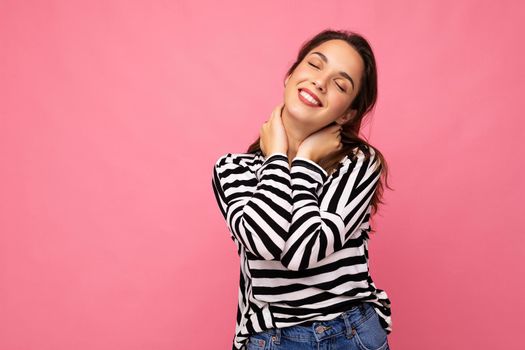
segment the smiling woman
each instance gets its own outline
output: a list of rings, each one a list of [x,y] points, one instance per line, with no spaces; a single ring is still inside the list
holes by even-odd
[[[382,194],[382,178],[386,179],[386,163],[380,152],[358,136],[362,119],[374,107],[377,97],[377,79],[374,55],[367,41],[357,33],[327,30],[317,35],[303,45],[296,60],[285,76],[284,102],[279,104],[261,128],[259,137],[245,153],[229,153],[219,158],[213,167],[212,184],[217,202],[240,257],[240,279],[236,329],[232,349],[317,349],[322,346],[353,349],[389,349],[387,336],[392,330],[390,301],[385,291],[376,287],[368,268],[368,235],[371,231],[370,218],[375,213]]]

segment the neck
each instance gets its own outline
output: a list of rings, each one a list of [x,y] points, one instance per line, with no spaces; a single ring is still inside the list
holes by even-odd
[[[305,130],[304,125],[288,113],[286,107],[284,107],[281,116],[284,127],[287,135],[288,141],[288,149],[287,153],[290,165],[291,165],[291,162],[296,155],[298,151],[300,145],[303,140],[312,132]]]

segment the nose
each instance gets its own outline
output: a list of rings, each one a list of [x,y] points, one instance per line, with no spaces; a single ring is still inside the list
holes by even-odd
[[[325,80],[321,78],[318,78],[314,80],[313,83],[316,88],[322,92],[324,92],[326,91]]]

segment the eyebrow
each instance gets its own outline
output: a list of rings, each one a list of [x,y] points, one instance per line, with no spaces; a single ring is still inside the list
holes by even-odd
[[[338,73],[350,81],[352,85],[352,88],[355,89],[354,82],[350,75],[343,71],[341,71]],[[323,53],[315,51],[310,54],[315,54],[319,55],[324,62],[328,63],[328,59]]]

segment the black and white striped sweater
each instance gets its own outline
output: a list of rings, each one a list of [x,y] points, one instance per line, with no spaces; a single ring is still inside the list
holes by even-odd
[[[253,153],[229,153],[219,158],[213,168],[212,186],[218,204],[240,257],[240,275],[236,329],[232,349],[245,349],[249,335],[272,328],[290,327],[306,321],[324,321],[333,319],[348,309],[352,302],[358,300],[372,303],[385,330],[390,334],[392,325],[390,301],[385,291],[376,288],[368,270],[368,233],[370,229],[371,198],[376,189],[382,168],[373,148],[369,148],[371,156],[367,158],[361,149],[357,148],[353,155],[344,157],[330,175],[313,160],[295,156],[290,167],[286,153],[274,153],[265,158],[260,151]]]

